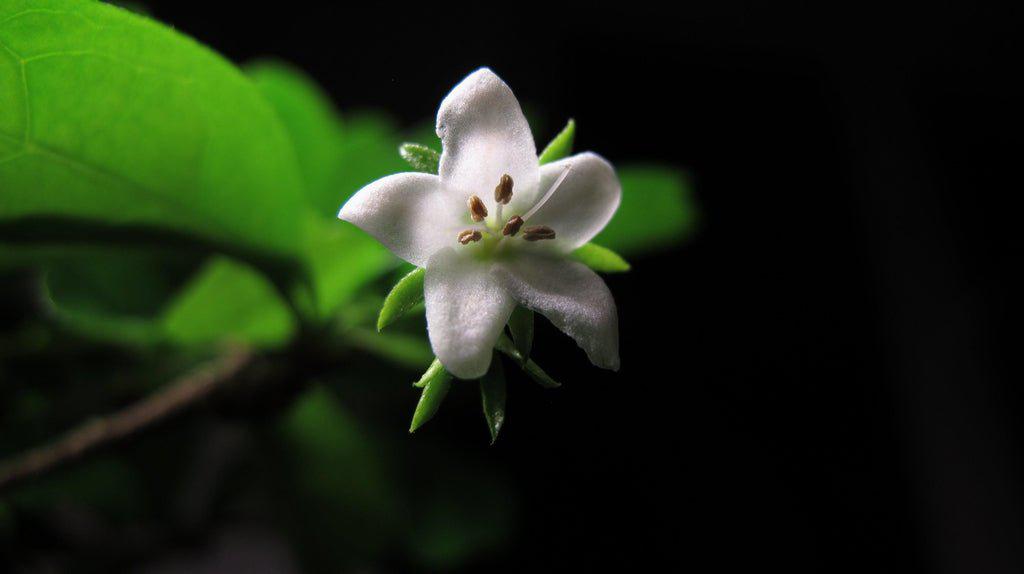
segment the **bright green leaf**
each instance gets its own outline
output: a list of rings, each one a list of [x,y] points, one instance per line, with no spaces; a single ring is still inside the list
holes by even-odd
[[[498,357],[493,357],[489,371],[480,380],[480,384],[483,408],[491,438],[491,444],[494,444],[505,421],[506,383],[501,361]]]
[[[257,259],[260,253],[291,257],[303,246],[306,208],[295,154],[276,115],[251,82],[227,61],[184,35],[147,19],[103,3],[83,0],[51,0],[45,3],[15,0],[0,3],[0,190],[0,236],[15,235],[47,240],[113,240],[198,241]]]
[[[439,169],[440,155],[437,151],[421,144],[411,143],[403,143],[399,149],[401,157],[407,162],[417,171],[433,174],[437,174]]]
[[[423,299],[423,291],[425,270],[420,267],[410,272],[395,285],[385,299],[377,321],[377,328],[379,332],[398,319]]]
[[[187,345],[207,344],[225,341],[239,341],[259,346],[276,347],[287,342],[296,329],[294,317],[271,283],[249,267],[224,257],[215,257],[202,269],[166,311],[163,320],[165,331],[171,342]]]
[[[575,122],[571,118],[561,132],[552,139],[539,156],[539,163],[543,165],[569,156],[572,152],[575,134]]]
[[[495,347],[495,349],[507,355],[519,363],[525,373],[541,386],[547,388],[557,388],[562,385],[552,378],[538,365],[531,359],[526,359],[516,348],[514,344],[508,337],[503,334],[499,339]]]
[[[683,172],[673,168],[654,166],[624,166],[617,170],[622,186],[622,200],[618,211],[603,231],[595,238],[595,242],[626,255],[635,254],[670,247],[684,239],[695,230],[697,222],[697,209],[693,198],[689,181]]]
[[[534,312],[522,306],[517,306],[510,317],[508,324],[516,350],[520,353],[524,360],[529,358],[533,340],[534,332]]]
[[[587,243],[574,251],[572,255],[576,259],[596,271],[607,273],[617,273],[629,271],[631,267],[629,263],[619,255],[613,251],[605,247],[592,243]]]
[[[414,432],[433,417],[437,412],[451,385],[452,378],[443,368],[440,372],[434,372],[433,376],[424,384],[422,394],[415,410],[409,432]],[[432,370],[428,369],[428,375]]]
[[[334,219],[344,192],[336,187],[343,156],[346,152],[345,135],[341,119],[329,98],[313,80],[300,70],[283,62],[265,60],[249,64],[245,70],[262,94],[278,114],[295,150],[304,181],[307,197],[317,214],[325,218]]]

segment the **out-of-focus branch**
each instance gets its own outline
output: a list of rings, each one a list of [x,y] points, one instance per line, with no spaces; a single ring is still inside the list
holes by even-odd
[[[237,348],[229,351],[197,369],[173,381],[148,397],[114,414],[94,419],[72,430],[52,443],[40,446],[6,461],[0,462],[0,491],[30,478],[40,476],[101,447],[136,433],[191,407],[234,379],[252,360],[252,354],[248,350]]]

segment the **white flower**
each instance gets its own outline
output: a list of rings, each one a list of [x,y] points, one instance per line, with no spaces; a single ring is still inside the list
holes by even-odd
[[[540,313],[577,342],[596,366],[617,370],[619,366],[617,311],[611,293],[594,271],[568,257],[572,251],[588,242],[608,223],[620,203],[621,187],[612,165],[596,154],[584,153],[540,166],[531,130],[511,89],[488,68],[471,73],[441,102],[435,129],[443,144],[438,175],[404,172],[384,177],[362,188],[340,209],[339,218],[361,227],[401,258],[426,270],[424,291],[429,337],[435,354],[450,373],[464,379],[481,377],[488,370],[494,346],[517,303]]]

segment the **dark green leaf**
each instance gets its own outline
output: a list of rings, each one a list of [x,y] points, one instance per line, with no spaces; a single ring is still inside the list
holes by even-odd
[[[696,228],[698,214],[692,195],[688,179],[679,170],[656,166],[624,166],[617,170],[622,186],[622,200],[618,211],[606,227],[594,240],[598,243],[626,255],[655,250],[676,244],[690,235]]]
[[[440,154],[436,151],[422,144],[410,143],[403,143],[399,149],[401,157],[413,167],[417,171],[434,174],[438,173],[440,158]]]
[[[543,165],[569,156],[572,152],[575,133],[575,123],[573,119],[570,119],[562,130],[545,148],[539,156],[539,163]]]
[[[532,346],[534,331],[534,312],[522,306],[517,306],[510,317],[508,324],[516,350],[520,353],[524,361],[529,358],[530,353]]]
[[[398,319],[423,299],[423,291],[425,270],[420,267],[410,272],[397,283],[386,297],[377,320],[377,328],[379,332]]]
[[[506,388],[506,382],[500,358],[496,356],[492,359],[490,370],[480,380],[480,384],[482,399],[482,404],[491,437],[491,444],[494,444],[503,425],[505,420]]]
[[[450,375],[442,369],[441,373],[435,373],[425,384],[419,401],[415,410],[409,432],[414,432],[433,417],[437,412],[450,388],[452,379]]]
[[[147,19],[103,3],[81,0],[51,0],[43,8],[23,2],[0,2],[0,185],[5,199],[0,205],[0,232],[10,225],[39,238],[67,237],[71,229],[91,240],[93,227],[122,241],[144,231],[154,238],[161,232],[247,253],[292,257],[303,245],[308,207],[302,199],[302,184],[294,151],[275,113],[251,83],[228,62],[184,35]]]
[[[383,333],[357,328],[345,332],[348,343],[354,347],[368,352],[386,360],[412,369],[421,369],[426,365],[430,364],[434,356],[429,345],[422,336],[418,336],[395,333]]]
[[[615,252],[605,247],[592,243],[587,243],[574,251],[572,256],[595,271],[607,273],[617,273],[629,271],[631,267],[628,262]]]
[[[531,359],[525,359],[508,337],[503,334],[499,339],[496,345],[496,349],[517,361],[522,367],[523,371],[537,383],[543,387],[548,388],[557,388],[562,385],[552,378],[538,365]]]
[[[271,283],[251,268],[226,258],[215,257],[201,270],[165,312],[163,323],[166,335],[171,342],[188,345],[207,344],[227,340],[272,347],[286,343],[296,329],[294,317]]]

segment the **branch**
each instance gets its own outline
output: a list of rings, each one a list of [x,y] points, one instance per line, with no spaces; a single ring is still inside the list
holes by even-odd
[[[252,360],[251,353],[243,349],[234,349],[220,356],[192,372],[170,383],[143,400],[107,417],[96,418],[72,430],[54,442],[38,447],[0,463],[0,492],[29,478],[42,475],[97,449],[148,428],[201,401],[222,386],[233,380]]]

